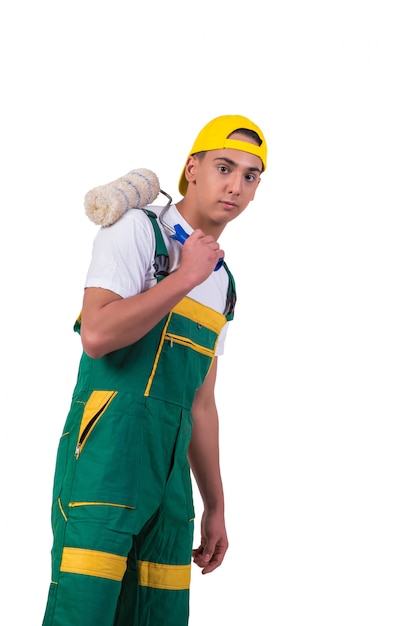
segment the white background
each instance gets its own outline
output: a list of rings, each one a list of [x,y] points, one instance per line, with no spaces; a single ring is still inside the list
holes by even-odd
[[[268,165],[254,203],[225,231],[221,241],[238,284],[239,301],[219,375],[218,402],[221,419],[222,459],[231,547],[221,569],[207,577],[193,570],[190,626],[249,624],[272,626],[416,626],[418,622],[417,389],[417,22],[412,1],[282,1],[213,0],[206,5],[184,0],[149,3],[120,0],[116,2],[3,1],[0,15],[1,89],[1,350],[2,360],[1,549],[2,595],[0,621],[4,626],[41,625],[50,576],[50,502],[56,449],[75,381],[81,344],[71,328],[81,306],[83,284],[96,228],[84,215],[84,193],[141,166],[156,171],[162,188],[178,199],[177,179],[196,134],[207,121],[220,114],[237,113],[250,117],[264,130],[269,146]]]

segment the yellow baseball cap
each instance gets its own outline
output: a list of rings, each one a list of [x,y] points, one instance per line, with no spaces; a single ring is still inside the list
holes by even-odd
[[[203,151],[217,150],[227,148],[239,150],[253,154],[261,159],[264,172],[267,164],[267,145],[263,134],[259,127],[247,118],[239,115],[226,115],[217,117],[208,123],[199,133],[188,156]],[[242,140],[228,139],[231,134],[239,129],[247,129],[255,132],[260,137],[261,145],[259,146]],[[179,192],[184,196],[187,190],[188,183],[185,177],[185,168],[183,168],[179,182]]]

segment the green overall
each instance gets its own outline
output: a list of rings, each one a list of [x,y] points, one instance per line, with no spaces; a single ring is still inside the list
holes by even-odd
[[[226,310],[223,314],[186,297],[141,340],[98,359],[92,359],[83,352],[71,405],[58,449],[53,491],[52,524],[54,539],[52,551],[52,577],[43,626],[186,626],[188,622],[194,513],[189,465],[186,457],[192,429],[191,409],[195,393],[204,380],[213,361],[219,334],[226,321],[233,318],[236,291],[233,278],[227,267],[229,285]],[[157,281],[168,274],[168,254],[154,214],[146,210],[154,227],[156,242],[154,265]],[[81,314],[74,327],[79,333],[81,322]]]

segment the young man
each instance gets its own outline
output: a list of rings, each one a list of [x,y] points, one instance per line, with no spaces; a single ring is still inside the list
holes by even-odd
[[[218,418],[214,392],[218,357],[222,352],[228,323],[234,316],[235,284],[223,258],[218,239],[227,224],[234,219],[252,202],[266,164],[267,146],[261,130],[247,118],[233,114],[214,118],[198,135],[180,177],[179,190],[183,198],[165,212],[164,219],[158,220],[163,208],[152,206],[144,210],[129,210],[112,225],[98,230],[86,282],[82,311],[74,329],[80,332],[83,349],[76,387],[58,451],[53,492],[52,521],[54,536],[52,555],[52,579],[43,626],[185,626],[188,622],[191,557],[206,575],[221,564],[228,546],[224,515],[224,498],[219,463]],[[194,516],[190,466],[204,504],[200,546],[192,550]],[[179,224],[188,235],[183,245],[169,236],[169,228]]]

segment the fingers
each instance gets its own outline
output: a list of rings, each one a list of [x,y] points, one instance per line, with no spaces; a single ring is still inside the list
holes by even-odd
[[[224,252],[220,250],[220,246],[218,242],[210,235],[206,235],[201,229],[196,229],[191,235],[189,239],[194,240],[199,240],[199,243],[203,246],[205,246],[209,249],[215,251],[222,252],[222,257],[224,256]]]
[[[224,559],[227,548],[227,544],[223,542],[219,543],[212,549],[209,545],[203,546],[202,545],[198,548],[193,550],[193,560],[195,564],[202,568],[202,574],[210,573],[220,566]]]
[[[181,269],[191,275],[196,285],[207,279],[214,270],[220,258],[224,258],[224,251],[220,249],[218,242],[210,235],[205,235],[200,229],[196,229],[185,242],[183,247],[181,261]]]

